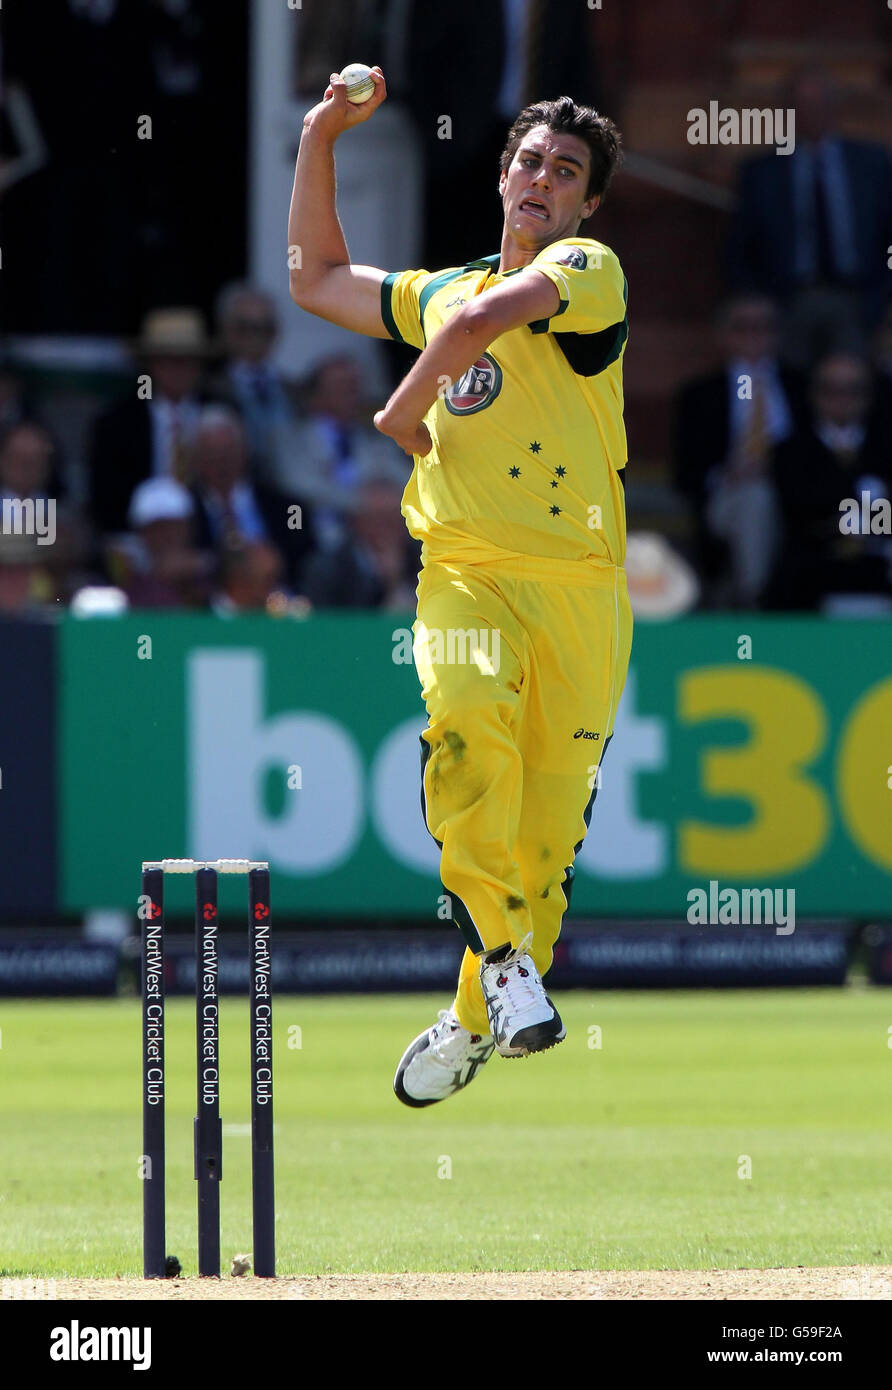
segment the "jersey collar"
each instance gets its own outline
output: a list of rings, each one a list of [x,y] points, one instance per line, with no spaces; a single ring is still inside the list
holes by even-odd
[[[498,267],[500,260],[500,252],[490,256],[480,258],[471,262],[465,264],[462,269],[465,272],[476,269],[486,270],[493,274],[500,274],[504,277],[518,273],[521,267],[517,267],[511,270],[504,272],[499,272]]]

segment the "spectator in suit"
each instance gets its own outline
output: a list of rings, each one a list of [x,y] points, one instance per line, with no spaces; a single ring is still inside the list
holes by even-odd
[[[261,543],[272,545],[282,556],[286,578],[292,586],[299,581],[307,557],[313,548],[313,519],[310,506],[293,494],[285,495],[251,479],[247,467],[247,444],[243,425],[235,412],[226,406],[210,405],[201,413],[196,434],[192,459],[194,480],[192,494],[195,506],[197,544],[222,556],[229,548]]]
[[[187,482],[189,451],[206,394],[202,389],[202,375],[210,347],[201,315],[192,308],[155,309],[146,317],[137,349],[141,360],[140,369],[150,380],[151,396],[134,386],[132,394],[99,417],[95,423],[90,454],[90,514],[99,531],[112,534],[125,528],[130,498],[137,484],[151,477],[172,477]]]
[[[732,223],[729,247],[729,273],[734,287],[762,290],[782,300],[786,317],[784,356],[792,365],[808,369],[818,356],[837,351],[862,351],[889,298],[887,257],[892,238],[892,162],[887,149],[874,144],[841,138],[835,127],[836,95],[825,73],[811,69],[797,73],[781,98],[782,106],[795,109],[795,151],[789,156],[769,154],[744,163],[740,169],[738,209]]]
[[[785,533],[777,570],[771,589],[771,606],[798,609],[828,609],[840,595],[868,595],[887,601],[892,597],[890,539],[879,534],[845,534],[841,529],[841,503],[846,499],[889,497],[892,484],[892,442],[871,419],[871,378],[868,363],[862,358],[839,354],[825,358],[817,365],[812,378],[810,423],[778,447],[774,457],[774,477],[781,507]]]
[[[320,551],[309,561],[301,591],[315,608],[374,608],[400,612],[413,610],[421,548],[408,536],[400,510],[402,489],[386,476],[367,480],[359,489],[352,515],[350,533],[334,550]]]
[[[216,312],[218,335],[227,360],[214,384],[216,392],[236,405],[243,422],[250,448],[252,475],[270,485],[277,475],[283,430],[294,422],[295,412],[284,381],[272,358],[279,328],[276,306],[271,295],[246,283],[235,283],[226,287],[218,298]]]
[[[686,383],[677,394],[674,413],[674,472],[676,488],[687,497],[694,518],[696,559],[701,575],[715,586],[718,601],[749,605],[756,602],[772,570],[780,526],[769,468],[773,447],[789,437],[805,413],[805,383],[801,376],[778,365],[778,323],[776,307],[768,297],[752,294],[731,298],[720,309],[718,327],[724,365],[717,371]]]
[[[350,355],[335,355],[320,362],[310,376],[307,389],[307,417],[288,434],[278,481],[279,489],[313,504],[318,543],[324,548],[336,548],[347,536],[349,515],[360,484],[370,476],[385,476],[404,488],[412,466],[400,449],[366,423],[367,411],[359,366]]]
[[[205,608],[208,604],[213,566],[212,559],[195,545],[194,504],[189,492],[182,483],[171,477],[156,477],[142,481],[133,492],[128,509],[129,533],[115,538],[109,547],[108,567],[116,585],[123,590],[133,608]]]

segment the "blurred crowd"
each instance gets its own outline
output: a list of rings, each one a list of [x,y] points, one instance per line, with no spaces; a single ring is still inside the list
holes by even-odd
[[[107,602],[110,588],[133,607],[210,610],[222,615],[256,611],[299,616],[315,608],[411,609],[420,557],[400,514],[400,498],[411,466],[407,455],[373,429],[358,366],[345,354],[322,359],[305,382],[288,382],[272,362],[278,326],[275,307],[267,295],[247,284],[232,284],[219,295],[214,338],[194,307],[170,307],[148,313],[134,349],[135,371],[123,396],[98,412],[86,431],[85,485],[74,487],[63,453],[11,365],[0,363],[0,494],[9,524],[0,530],[0,611],[24,612],[74,601],[80,613]],[[27,519],[44,516],[52,502],[55,531],[52,541]]]
[[[888,518],[888,500],[892,494],[892,310],[887,308],[868,353],[832,348],[819,354],[805,371],[787,365],[778,348],[784,318],[773,298],[753,292],[729,297],[717,315],[723,362],[719,370],[687,382],[676,396],[673,453],[675,485],[689,506],[694,528],[690,549],[708,606],[804,610],[843,613],[892,612],[892,531]],[[853,511],[848,502],[858,503],[858,528],[846,524]]]
[[[97,402],[83,430],[61,431],[13,357],[0,355],[0,612],[24,613],[75,602],[79,612],[109,600],[137,606],[299,614],[327,607],[412,609],[419,558],[398,509],[411,461],[371,426],[374,401],[351,347],[315,361],[302,381],[282,374],[277,304],[252,284],[219,282],[248,258],[237,218],[223,218],[219,236],[209,238],[197,211],[207,189],[193,175],[208,151],[223,151],[231,207],[248,204],[243,152],[248,95],[224,103],[232,129],[210,141],[203,123],[220,110],[215,83],[247,82],[243,54],[246,17],[231,23],[211,0],[112,0],[86,7],[72,0],[49,0],[65,36],[43,63],[25,62],[39,17],[24,6],[12,75],[27,89],[58,160],[19,184],[6,223],[20,259],[28,253],[57,271],[30,284],[6,270],[2,289],[18,331],[121,333],[120,314],[142,324],[117,398]],[[737,197],[724,229],[724,280],[715,314],[712,370],[679,384],[655,472],[661,502],[638,533],[635,403],[627,409],[630,586],[637,611],[661,617],[698,608],[892,613],[892,308],[892,162],[886,146],[842,135],[836,92],[824,71],[793,68],[774,105],[795,111],[795,148],[782,157],[771,148],[736,163]],[[429,7],[418,0],[343,0],[338,6],[306,7],[294,69],[294,91],[305,96],[325,89],[333,53],[378,54],[421,148],[423,222],[416,264],[436,270],[495,249],[501,224],[494,172],[510,119],[533,94],[569,92],[625,121],[620,79],[599,57],[591,9],[554,0],[492,0],[482,25],[478,0]],[[602,213],[580,231],[612,243],[625,263],[634,252],[635,220],[608,222],[624,194],[621,174]],[[122,163],[115,152],[134,105],[128,81],[158,116],[156,137]],[[52,249],[63,212],[75,204],[94,208],[91,221],[74,219],[63,263]],[[118,234],[124,162],[139,212],[127,236]],[[53,503],[53,542],[16,521]],[[647,309],[631,280],[630,363]],[[94,65],[86,99],[61,100],[89,56]],[[116,79],[108,92],[95,75],[107,69]],[[676,302],[683,314],[689,290],[680,280]],[[412,359],[390,355],[395,377]],[[145,42],[131,53],[139,15]],[[841,524],[854,507],[860,524]]]
[[[780,95],[780,103],[796,111],[796,150],[789,156],[766,155],[742,162],[728,245],[728,293],[716,318],[717,370],[682,384],[674,402],[673,483],[689,508],[692,523],[691,558],[699,574],[704,604],[715,607],[754,607],[846,613],[892,613],[892,530],[888,521],[892,492],[892,304],[888,259],[892,242],[892,165],[887,148],[841,137],[836,127],[835,91],[823,72],[807,69],[796,74]],[[840,525],[851,511],[845,503],[858,503],[858,527]]]

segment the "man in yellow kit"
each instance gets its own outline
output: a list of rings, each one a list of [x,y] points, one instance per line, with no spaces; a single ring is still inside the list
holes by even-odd
[[[397,1097],[414,1108],[436,1103],[467,1085],[493,1051],[516,1058],[554,1046],[566,1032],[542,984],[572,889],[574,860],[588,828],[603,753],[610,738],[628,666],[633,623],[625,578],[624,433],[621,369],[627,334],[626,283],[614,252],[576,232],[599,205],[619,156],[619,136],[611,121],[565,97],[524,108],[508,133],[498,186],[505,215],[500,253],[451,270],[391,273],[351,263],[336,211],[333,146],[338,135],[371,116],[386,96],[384,75],[375,67],[376,94],[363,106],[350,105],[338,75],[304,121],[292,198],[288,243],[300,248],[300,268],[291,271],[291,298],[311,313],[371,337],[392,337],[421,349],[411,370],[374,421],[415,460],[401,507],[410,533],[423,542],[413,649],[430,723],[422,736],[422,804],[427,828],[441,847],[441,878],[466,945],[454,1004],[408,1046],[393,1081]]]

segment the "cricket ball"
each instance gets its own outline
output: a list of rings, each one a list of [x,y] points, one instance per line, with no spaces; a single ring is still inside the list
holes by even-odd
[[[368,66],[361,63],[353,63],[346,66],[339,75],[346,85],[346,97],[350,103],[358,105],[365,103],[375,94],[375,83]]]

